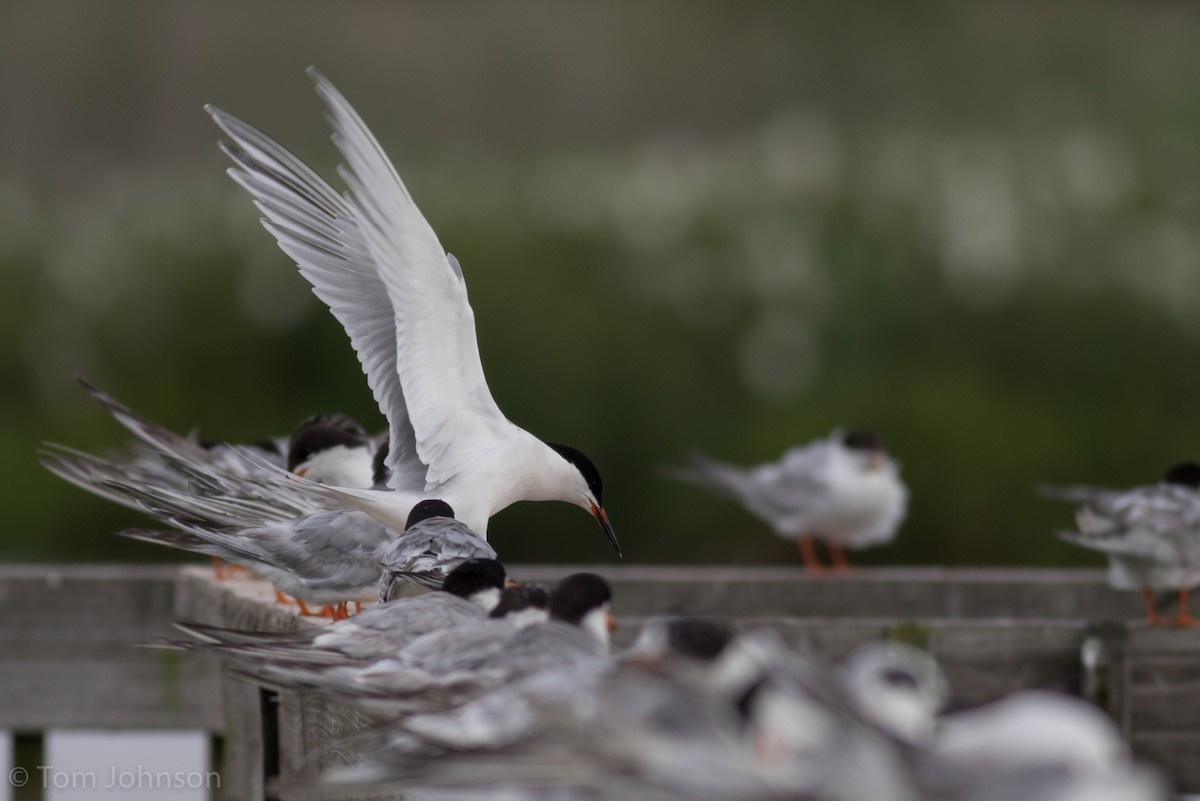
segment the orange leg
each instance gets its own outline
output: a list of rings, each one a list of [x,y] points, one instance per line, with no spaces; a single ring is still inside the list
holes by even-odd
[[[286,605],[290,603],[290,602],[286,595],[277,589],[275,589],[275,599],[276,603],[282,605]]]
[[[798,547],[807,572],[813,576],[822,576],[826,574],[826,570],[819,560],[816,553],[813,538],[809,536],[805,536],[798,539]]]
[[[1157,613],[1154,604],[1154,596],[1152,590],[1148,587],[1143,587],[1141,592],[1146,612],[1146,621],[1148,625],[1166,625],[1167,621]]]
[[[1179,605],[1179,611],[1175,622],[1177,626],[1184,627],[1195,627],[1200,626],[1200,619],[1191,618],[1189,610],[1189,590],[1185,588],[1180,590]]]
[[[848,561],[841,545],[830,541],[829,546],[833,570],[837,573],[848,573],[853,571],[853,567]]]
[[[213,571],[214,579],[218,581],[222,581],[226,579],[226,574],[224,564],[220,558],[212,555],[211,560]]]
[[[301,615],[306,616],[322,616],[322,610],[314,611],[308,607],[302,599],[296,598],[295,600]]]
[[[354,606],[354,613],[356,614],[361,613],[362,609],[362,603],[357,600],[353,602]]]
[[[348,603],[344,601],[339,603],[334,607],[332,609],[332,619],[336,621],[345,619],[349,617]]]

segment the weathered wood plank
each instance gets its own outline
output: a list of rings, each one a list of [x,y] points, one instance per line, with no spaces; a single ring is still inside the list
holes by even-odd
[[[571,572],[594,569],[604,574],[614,586],[614,608],[624,614],[639,615],[674,613],[747,617],[765,615],[828,617],[1001,618],[1134,619],[1142,615],[1138,597],[1108,588],[1103,571],[1066,569],[1034,570],[1022,569],[865,568],[843,576],[813,578],[797,567],[769,567],[581,566],[544,566],[514,565],[509,572],[519,580],[554,581]]]
[[[36,732],[52,728],[185,728],[218,731],[222,728],[218,669],[213,662],[177,652],[133,647],[150,639],[170,634],[174,610],[177,569],[170,567],[0,565],[0,728]]]
[[[328,620],[299,617],[294,607],[275,604],[273,589],[263,582],[244,577],[220,582],[214,581],[209,570],[187,567],[180,574],[180,619],[248,630],[287,630],[328,625]],[[351,709],[286,692],[280,695],[278,709],[278,761],[280,777],[309,776],[328,766],[353,764],[359,755],[340,746],[341,736],[366,726],[367,719]],[[258,688],[240,679],[227,677],[225,687],[227,723],[223,797],[233,799],[253,799],[263,797],[264,721],[260,710]],[[327,794],[308,792],[301,796],[308,801],[335,801],[345,796],[332,791]]]
[[[178,575],[179,589],[174,614],[174,620],[254,630],[289,630],[318,624],[295,614],[291,609],[274,604],[274,591],[267,583],[242,574],[235,574],[228,581],[214,582],[211,571],[201,568],[183,568]],[[264,764],[263,719],[259,687],[223,673],[221,696],[224,718],[225,746],[223,753],[221,799],[258,799],[264,796]],[[205,661],[219,662],[213,657],[202,656]]]

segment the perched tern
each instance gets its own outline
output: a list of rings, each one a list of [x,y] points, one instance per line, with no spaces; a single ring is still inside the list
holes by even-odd
[[[611,588],[603,578],[593,573],[577,573],[562,579],[551,594],[548,621],[522,627],[492,654],[473,663],[467,676],[451,674],[446,678],[456,686],[469,683],[474,675],[476,698],[449,712],[417,715],[404,721],[396,735],[397,741],[415,744],[420,740],[437,747],[471,747],[518,738],[537,719],[532,706],[540,699],[579,691],[608,669]],[[417,697],[438,689],[437,684],[413,689]]]
[[[380,603],[390,600],[398,581],[407,581],[428,589],[435,589],[441,586],[450,570],[462,561],[472,558],[496,559],[496,553],[487,542],[455,519],[453,509],[442,500],[432,499],[416,503],[408,517],[404,532],[389,543],[380,559],[381,573],[378,595]]]
[[[374,714],[398,715],[407,712],[437,710],[461,703],[479,692],[482,680],[478,670],[505,649],[509,641],[524,627],[548,621],[548,594],[542,585],[528,584],[504,588],[497,605],[486,618],[470,620],[424,634],[403,645],[395,654],[369,663],[354,660],[336,664],[296,662],[270,654],[225,653],[237,663],[239,672],[275,686],[316,693]],[[487,679],[502,679],[500,674],[489,673]]]
[[[137,437],[141,446],[112,464],[131,471],[129,482],[188,491],[200,475],[199,493],[218,494],[225,488],[219,485],[220,479],[275,478],[275,472],[264,465],[303,470],[310,480],[328,484],[351,481],[349,486],[370,488],[373,450],[360,425],[339,413],[317,415],[299,424],[287,438],[266,439],[257,444],[232,444],[198,437],[195,433],[182,436],[144,417],[99,388],[80,374],[75,379],[117,422]],[[68,464],[74,456],[102,460],[49,442],[40,455],[43,465],[63,478],[89,491],[136,509],[136,502],[110,495],[104,486],[110,475],[91,476],[86,458],[82,464]],[[352,453],[346,445],[367,443],[369,448]]]
[[[497,605],[506,580],[504,568],[495,560],[471,559],[452,570],[440,591],[409,598],[402,598],[367,609],[352,617],[321,628],[282,632],[243,631],[197,624],[177,624],[180,629],[192,635],[196,641],[172,642],[177,646],[209,651],[226,657],[271,658],[298,663],[341,664],[352,661],[368,662],[392,655],[418,637],[432,631],[482,619]]]
[[[305,603],[326,605],[335,618],[345,617],[347,601],[361,602],[374,596],[382,574],[380,559],[392,540],[391,531],[361,512],[339,509],[303,516],[292,520],[224,530],[201,526],[168,517],[165,521],[183,533],[134,530],[121,532],[125,536],[206,554],[246,568],[272,583],[276,589],[301,603],[301,614],[311,614]]]
[[[266,526],[278,532],[280,541],[294,542],[320,536],[314,526],[329,524],[338,534],[325,540],[328,547],[352,534],[345,544],[351,548],[387,529],[365,515],[338,507],[338,515],[324,513],[333,503],[299,492],[280,481],[274,471],[262,465],[288,465],[318,482],[367,487],[371,485],[373,448],[360,425],[342,414],[320,414],[299,424],[289,438],[268,440],[258,445],[233,445],[178,434],[138,414],[79,375],[76,379],[120,424],[136,436],[139,443],[126,454],[110,459],[47,443],[38,456],[48,470],[91,493],[174,524],[204,528],[221,537],[231,531]],[[135,532],[135,538],[211,555],[220,578],[220,543],[182,531],[178,532]],[[291,554],[292,563],[303,558],[300,554]],[[353,523],[354,516],[367,525]]]
[[[1106,555],[1109,563],[1108,581],[1117,590],[1141,590],[1148,622],[1152,625],[1174,624],[1180,626],[1200,626],[1200,621],[1191,618],[1188,606],[1190,590],[1200,584],[1200,464],[1185,462],[1174,465],[1157,484],[1121,491],[1082,487],[1040,487],[1038,491],[1049,497],[1080,504],[1076,517],[1078,532],[1058,532],[1059,538]],[[1179,612],[1173,622],[1158,615],[1154,600],[1154,590],[1170,590],[1179,592]]]
[[[374,460],[376,448],[370,437],[355,421],[339,413],[317,415],[302,423],[289,438],[286,466],[288,470],[315,482],[337,486],[368,488],[374,485]]]
[[[268,229],[344,327],[359,358],[376,401],[389,423],[388,491],[313,486],[311,490],[368,513],[395,530],[401,530],[412,507],[428,497],[446,500],[470,529],[486,538],[489,517],[516,501],[562,501],[583,507],[595,517],[618,554],[620,549],[603,507],[601,477],[591,460],[574,448],[544,442],[508,420],[496,405],[484,377],[464,275],[457,261],[444,249],[370,131],[338,91],[317,72],[310,70],[334,131],[333,140],[347,162],[341,173],[350,191],[342,195],[292,154],[240,119],[211,106],[206,108],[230,140],[221,147],[236,165],[228,173],[252,195]]]
[[[821,539],[828,543],[835,571],[849,568],[842,548],[858,549],[891,541],[906,513],[908,491],[899,477],[898,466],[886,454],[880,436],[866,430],[836,431],[828,438],[788,450],[777,462],[746,468],[725,464],[699,454],[691,454],[689,466],[668,470],[670,476],[696,484],[736,500],[785,539],[796,540],[807,570],[815,575],[825,572],[816,555],[813,538]]]

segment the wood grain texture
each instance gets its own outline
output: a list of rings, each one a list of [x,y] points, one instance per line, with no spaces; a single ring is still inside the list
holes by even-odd
[[[219,671],[214,662],[175,651],[134,647],[152,639],[170,635],[175,612],[176,568],[162,567],[78,566],[0,566],[0,728],[38,732],[53,728],[184,728],[218,731],[222,728]]]
[[[1109,589],[1102,570],[887,568],[858,569],[844,576],[813,578],[797,567],[701,567],[609,565],[599,566],[513,566],[509,569],[513,578],[551,583],[572,572],[583,570],[601,571],[614,587],[614,610],[629,615],[677,613],[743,617],[761,615],[815,617],[882,618],[899,617],[951,619],[963,618],[1138,619],[1142,613],[1138,596]]]

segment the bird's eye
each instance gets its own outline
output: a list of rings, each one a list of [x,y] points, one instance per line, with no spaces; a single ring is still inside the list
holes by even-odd
[[[883,679],[886,684],[893,687],[909,689],[917,689],[919,685],[918,679],[910,672],[897,668],[890,668],[883,673]]]

